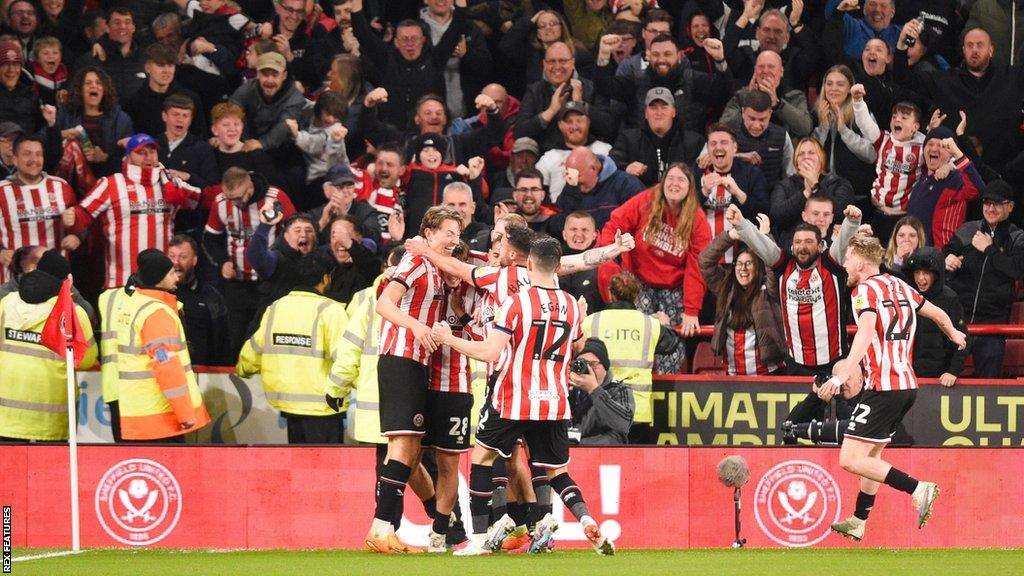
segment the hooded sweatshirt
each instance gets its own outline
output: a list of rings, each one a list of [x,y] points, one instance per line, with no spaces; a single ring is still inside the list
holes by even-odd
[[[944,335],[936,323],[918,314],[918,324],[912,359],[914,370],[919,377],[940,377],[944,372],[959,376],[969,349],[960,350]],[[930,288],[922,293],[928,301],[947,313],[956,329],[966,333],[966,325],[962,306],[955,291],[945,284],[945,264],[943,254],[934,247],[928,246],[915,250],[906,263],[903,270],[910,284],[916,288],[916,283],[913,278],[915,270],[928,270],[934,273],[935,278]]]

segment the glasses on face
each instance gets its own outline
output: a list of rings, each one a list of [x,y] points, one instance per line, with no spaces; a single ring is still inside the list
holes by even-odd
[[[755,264],[753,260],[744,260],[740,261],[736,261],[735,266],[737,268],[743,269],[754,268]]]
[[[569,64],[575,60],[572,58],[545,58],[543,63],[550,65],[558,65],[563,66]]]
[[[521,193],[519,194],[528,193],[534,194],[539,193],[543,193],[544,189],[540,187],[520,187],[513,190],[514,193]]]
[[[294,8],[282,5],[279,5],[279,8],[287,14],[294,16],[304,16],[306,12],[304,8]]]

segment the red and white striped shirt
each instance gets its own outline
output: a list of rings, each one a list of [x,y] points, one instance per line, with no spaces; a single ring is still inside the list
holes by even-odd
[[[400,210],[401,196],[400,183],[394,188],[381,188],[378,181],[366,170],[351,166],[351,170],[355,181],[355,191],[357,200],[367,201],[378,213],[378,222],[381,230],[382,240],[387,241],[391,239],[388,224],[388,218],[395,210],[397,206]]]
[[[174,217],[179,207],[195,208],[200,200],[202,191],[183,182],[176,184],[164,181],[161,170],[149,169],[126,163],[121,172],[100,179],[79,205],[78,216],[86,215],[88,220],[100,219],[107,239],[107,271],[106,288],[123,287],[137,266],[136,255],[146,249],[152,248],[165,251],[173,234]],[[89,222],[76,222],[76,227],[89,224]]]
[[[470,359],[450,346],[440,346],[433,356],[431,379],[429,389],[437,392],[472,393],[471,387],[473,378]],[[451,303],[453,298],[459,298],[465,314],[472,316],[475,306],[479,305],[481,299],[477,291],[467,284],[461,284],[445,301],[444,319],[450,325],[453,335],[457,338],[476,340],[482,339],[481,327],[473,321],[464,324],[462,318],[458,317]]]
[[[398,308],[429,328],[440,318],[445,296],[443,282],[438,269],[426,259],[406,253],[403,257],[390,281],[400,283],[406,287],[406,291],[398,303]],[[379,356],[386,354],[406,358],[430,366],[431,354],[418,343],[413,332],[406,328],[393,323],[382,317],[381,322],[378,351]]]
[[[0,181],[0,246],[7,250],[14,250],[27,246],[41,246],[48,249],[58,247],[66,232],[61,222],[61,213],[75,203],[74,192],[64,179],[43,174],[42,180],[36,184],[28,185],[9,180]],[[0,284],[10,280],[7,268],[0,266]]]
[[[252,199],[245,209],[239,208],[221,192],[216,196],[205,227],[205,233],[219,235],[227,233],[227,248],[229,261],[233,263],[236,271],[236,279],[250,281],[258,280],[257,274],[245,257],[246,248],[260,222],[258,214],[260,207],[267,198],[281,203],[285,219],[295,212],[294,206],[285,192],[274,186],[269,186],[264,197],[259,199]],[[273,244],[276,234],[276,228],[269,232],[269,244]]]
[[[767,375],[779,369],[780,363],[764,363],[761,359],[757,345],[755,329],[751,327],[744,330],[735,330],[727,327],[726,336],[726,348],[727,374],[732,375]]]
[[[482,303],[481,321],[485,326],[491,324],[504,303],[512,296],[531,285],[527,268],[521,265],[499,267],[485,266],[475,268],[472,273],[473,282],[475,287],[484,291],[486,295]]]
[[[582,315],[577,301],[567,292],[557,289],[530,287],[509,298],[502,307],[493,327],[511,336],[504,355],[496,366],[497,384],[491,394],[491,403],[503,419],[542,421],[564,420],[570,418],[568,399],[568,370],[571,360],[571,344],[582,335]]]
[[[733,197],[731,193],[725,185],[720,185],[715,187],[711,193],[704,201],[704,209],[707,220],[712,230],[712,237],[716,237],[720,234],[732,228],[731,224],[726,221],[725,214],[727,208],[732,203]],[[730,247],[725,253],[721,261],[723,263],[731,263],[735,256],[735,247]],[[713,167],[709,166],[704,171],[698,184],[699,189],[703,190],[703,178],[715,172]]]
[[[857,318],[866,311],[876,312],[875,333],[863,361],[866,371],[864,389],[879,391],[910,390],[918,388],[912,362],[914,341],[917,325],[917,312],[925,302],[924,296],[899,278],[884,273],[869,277],[858,285],[852,296],[853,312]]]
[[[924,135],[917,131],[911,141],[899,142],[893,139],[889,131],[883,131],[874,144],[877,155],[876,164],[876,178],[872,186],[871,193],[874,202],[882,206],[906,211],[911,191],[915,182],[921,175],[923,167],[922,155],[924,142]]]
[[[807,366],[820,366],[839,359],[841,353],[842,331],[841,312],[841,288],[845,283],[841,281],[839,268],[827,253],[823,253],[809,269],[801,269],[791,255],[784,252],[780,260],[774,267],[779,273],[781,307],[788,348],[795,362]]]

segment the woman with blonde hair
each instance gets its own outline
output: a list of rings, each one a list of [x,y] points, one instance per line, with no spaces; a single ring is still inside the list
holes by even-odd
[[[874,164],[876,153],[872,142],[862,135],[854,120],[851,90],[856,83],[851,69],[843,64],[830,67],[824,75],[816,106],[818,126],[814,130],[812,134],[822,145],[825,152],[830,173],[842,175],[850,181],[854,194],[866,197],[875,178],[875,169]]]
[[[914,216],[908,215],[901,218],[896,222],[885,249],[882,264],[883,271],[900,277],[913,284],[913,278],[907,278],[904,273],[904,265],[906,261],[914,251],[927,245],[928,241],[925,229],[921,221]]]
[[[612,244],[617,231],[632,233],[637,247],[622,257],[622,266],[640,279],[642,286],[637,302],[638,309],[647,314],[665,313],[673,325],[681,325],[683,336],[694,336],[698,327],[698,316],[705,296],[706,286],[698,264],[698,256],[711,240],[711,230],[699,202],[695,179],[691,170],[683,163],[673,163],[666,171],[661,181],[655,186],[638,194],[612,212],[599,240],[599,245]],[[656,373],[679,373],[686,357],[684,347],[679,347],[674,353],[658,358],[655,367]]]
[[[825,152],[818,140],[813,137],[803,137],[797,144],[794,151],[793,160],[794,174],[778,181],[770,195],[770,218],[776,234],[791,229],[801,222],[801,216],[807,200],[816,195],[830,197],[833,201],[835,214],[841,214],[845,206],[853,202],[854,197],[853,188],[848,180],[837,174],[828,172]]]
[[[523,78],[526,86],[543,79],[543,60],[546,49],[556,42],[563,42],[571,48],[574,54],[576,69],[579,74],[589,78],[593,76],[594,60],[590,51],[578,40],[572,36],[569,26],[561,13],[551,10],[541,10],[530,16],[524,16],[515,21],[512,27],[504,35],[499,44],[499,51],[506,61],[516,66],[524,66],[525,75],[519,73],[518,77]]]

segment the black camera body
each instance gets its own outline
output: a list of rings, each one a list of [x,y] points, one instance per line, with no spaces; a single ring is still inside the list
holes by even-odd
[[[272,208],[269,210],[263,210],[262,214],[267,221],[273,221],[279,215],[283,212],[283,205],[279,202],[275,201]]]
[[[570,365],[570,371],[577,374],[584,375],[589,373],[589,366],[585,360],[578,358],[574,359]]]

